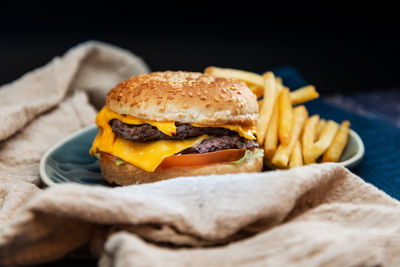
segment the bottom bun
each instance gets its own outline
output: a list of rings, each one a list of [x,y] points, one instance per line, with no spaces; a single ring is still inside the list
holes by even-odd
[[[167,179],[184,176],[193,176],[215,174],[237,173],[248,172],[260,172],[263,167],[263,158],[257,158],[250,161],[236,164],[226,163],[219,163],[200,166],[182,167],[173,168],[161,170],[157,170],[153,172],[148,172],[128,163],[117,165],[113,161],[107,160],[99,160],[99,162],[102,174],[106,181],[111,184],[124,185],[128,185],[146,183],[154,182]]]

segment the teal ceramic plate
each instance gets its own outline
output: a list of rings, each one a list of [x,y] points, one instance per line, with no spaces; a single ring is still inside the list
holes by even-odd
[[[49,186],[60,183],[71,182],[94,185],[105,185],[109,186],[102,177],[100,169],[96,158],[90,156],[88,152],[91,146],[93,140],[98,132],[97,128],[94,124],[75,133],[58,143],[44,154],[40,163],[40,175],[43,182]],[[361,161],[364,154],[364,145],[361,139],[357,133],[351,129],[348,143],[339,162],[348,168],[353,168]]]

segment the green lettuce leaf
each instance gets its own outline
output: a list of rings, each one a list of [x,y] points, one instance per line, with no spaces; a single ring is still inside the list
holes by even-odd
[[[101,158],[100,154],[101,153],[95,152],[93,153],[96,158],[99,159]]]
[[[265,150],[256,148],[252,151],[248,150],[247,149],[244,156],[240,159],[236,161],[231,162],[229,163],[236,164],[241,163],[248,162],[256,158],[260,158],[264,156],[264,151]]]
[[[118,166],[125,163],[125,161],[121,160],[117,159],[119,160],[116,160],[114,161],[117,166]]]
[[[118,159],[114,161],[117,166],[121,165],[122,164],[126,163],[126,162],[120,159]],[[101,154],[97,152],[94,152],[94,156],[98,159],[101,159]]]

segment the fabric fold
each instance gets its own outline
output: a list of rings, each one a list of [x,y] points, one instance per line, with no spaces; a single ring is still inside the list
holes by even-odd
[[[43,112],[59,104],[68,92],[77,89],[86,91],[92,94],[97,105],[104,103],[104,97],[108,90],[120,81],[134,75],[148,72],[149,70],[145,63],[138,57],[127,51],[110,45],[94,41],[89,41],[73,48],[66,52],[64,56],[55,58],[44,66],[30,72],[13,82],[0,87],[0,125],[2,125],[0,132],[0,141],[7,138],[22,128],[30,121]]]
[[[400,221],[400,203],[373,187],[365,184],[362,180],[338,164],[328,163],[307,166],[286,171],[275,171],[253,174],[217,175],[171,179],[157,183],[111,188],[71,184],[53,186],[34,196],[27,204],[24,213],[33,214],[30,218],[2,226],[0,240],[5,240],[0,247],[0,261],[19,258],[15,248],[21,247],[29,251],[41,251],[39,245],[47,240],[52,239],[52,248],[57,255],[76,248],[75,243],[70,244],[69,250],[63,240],[76,230],[83,239],[81,245],[91,241],[81,232],[83,228],[88,233],[99,227],[105,227],[106,243],[104,257],[117,257],[116,261],[124,261],[118,255],[140,254],[140,260],[158,265],[169,264],[185,266],[190,258],[195,266],[219,266],[223,262],[228,265],[253,264],[293,264],[298,257],[304,257],[305,263],[315,259],[317,265],[328,263],[338,256],[347,258],[349,251],[337,250],[353,238],[358,246],[364,242],[394,243],[393,247],[400,246],[400,233],[396,226]],[[240,251],[253,250],[262,243],[265,252],[260,259],[257,255],[236,254]],[[276,262],[271,261],[270,253],[280,247],[294,250],[287,260],[285,251],[279,251],[275,258]],[[57,233],[60,237],[58,242],[53,240],[54,230],[72,224],[70,231]],[[174,249],[154,246],[158,244],[163,246],[194,247],[193,249]],[[392,248],[381,248],[383,253],[393,254]],[[231,253],[236,256],[229,260],[225,257],[224,253]],[[188,255],[177,261],[174,255]],[[303,251],[300,242],[309,246]],[[350,242],[348,249],[357,249]],[[321,250],[322,243],[330,249]],[[372,259],[360,259],[362,264]],[[365,253],[365,247],[356,253]],[[330,257],[330,253],[337,253],[336,257]],[[166,261],[172,254],[174,260]],[[121,237],[120,232],[130,233]],[[152,244],[136,240],[140,238]],[[37,235],[30,239],[31,232]],[[212,260],[219,257],[214,265]],[[379,263],[386,258],[378,258]]]
[[[147,72],[148,68],[140,58],[125,50],[109,45],[94,41],[90,41],[72,48],[63,56],[54,59],[46,65],[31,72],[11,83],[0,87],[0,177],[10,177],[37,184],[39,183],[38,168],[38,163],[43,153],[58,141],[81,128],[94,122],[96,111],[90,99],[97,99],[98,108],[104,104],[106,93],[117,83],[132,76]]]

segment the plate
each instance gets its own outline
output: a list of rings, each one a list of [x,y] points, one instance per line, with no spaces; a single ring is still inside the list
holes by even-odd
[[[96,158],[90,156],[88,152],[94,139],[98,132],[96,125],[91,125],[84,128],[59,142],[44,154],[40,162],[40,175],[43,182],[48,186],[68,182],[73,182],[82,184],[110,186],[102,177],[99,165]],[[339,162],[348,168],[353,168],[360,163],[364,154],[364,145],[359,135],[354,131],[350,129],[349,140]]]

